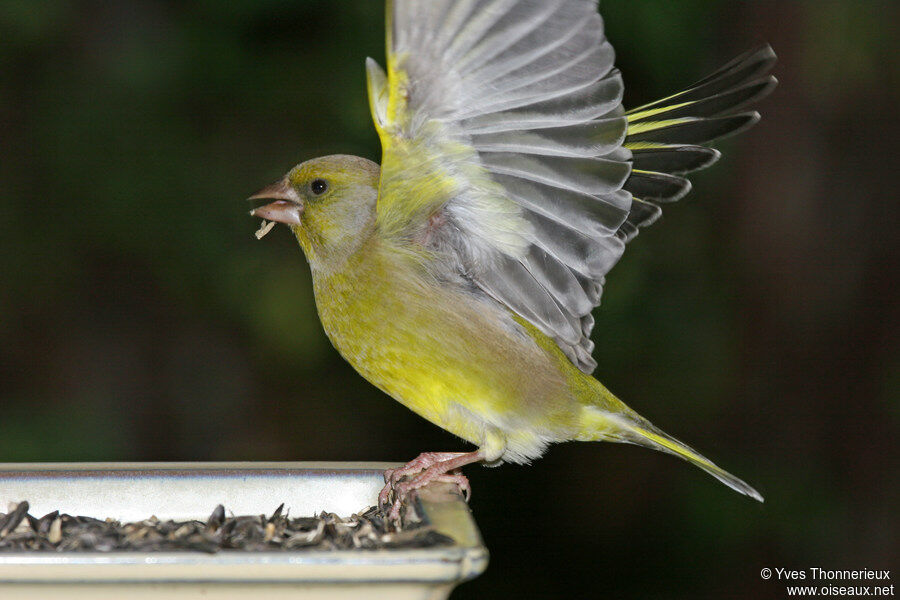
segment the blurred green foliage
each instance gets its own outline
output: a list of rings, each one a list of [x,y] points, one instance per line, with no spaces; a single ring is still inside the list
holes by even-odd
[[[758,507],[675,460],[628,447],[568,444],[529,468],[473,469],[474,509],[492,553],[493,568],[454,597],[548,597],[781,598],[782,588],[757,576],[761,567],[887,568],[898,559],[898,397],[896,192],[891,167],[897,92],[896,2],[604,0],[601,9],[634,105],[677,90],[749,47],[768,39],[781,55],[779,90],[760,107],[766,117],[757,129],[721,145],[727,156],[715,169],[694,178],[695,192],[634,242],[610,277],[595,331],[599,377],[638,410],[760,488],[768,502]],[[383,58],[383,9],[379,1],[3,1],[0,12],[0,460],[406,460],[421,451],[464,447],[369,386],[338,357],[319,328],[303,256],[283,229],[257,243],[243,198],[302,160],[328,152],[380,156],[365,97],[363,57]]]

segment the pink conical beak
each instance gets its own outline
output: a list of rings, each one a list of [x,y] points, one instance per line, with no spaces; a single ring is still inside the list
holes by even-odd
[[[267,186],[251,196],[247,200],[272,200],[274,201],[251,211],[251,215],[266,220],[291,225],[300,225],[304,208],[301,197],[289,184],[286,178]]]

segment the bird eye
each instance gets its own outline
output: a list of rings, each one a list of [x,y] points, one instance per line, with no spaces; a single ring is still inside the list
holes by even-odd
[[[322,179],[316,179],[311,182],[310,187],[311,191],[316,195],[320,195],[326,192],[328,188],[328,185],[326,181]]]

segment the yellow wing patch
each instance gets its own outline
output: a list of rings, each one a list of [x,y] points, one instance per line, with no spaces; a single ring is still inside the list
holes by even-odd
[[[465,196],[470,208],[479,215],[482,222],[471,224],[474,230],[485,226],[481,239],[499,250],[516,255],[525,248],[524,239],[531,231],[518,206],[507,198],[502,188],[495,183],[480,165],[476,149],[458,139],[447,125],[426,115],[416,115],[410,107],[409,86],[411,77],[403,67],[405,56],[389,54],[387,74],[371,58],[367,63],[370,108],[382,145],[381,177],[377,207],[377,222],[383,234],[415,237],[417,230],[427,225],[429,218],[453,199]]]

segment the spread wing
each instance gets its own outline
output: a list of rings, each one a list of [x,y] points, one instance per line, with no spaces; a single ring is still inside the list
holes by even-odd
[[[433,247],[476,285],[553,338],[574,362],[587,371],[593,370],[590,310],[598,304],[604,275],[620,257],[625,243],[616,234],[629,213],[631,196],[621,188],[631,171],[628,151],[621,147],[628,125],[621,106],[622,80],[613,66],[614,52],[603,33],[603,24],[592,0],[396,0],[388,6],[387,76],[369,60],[370,101],[383,146],[382,175],[376,216],[382,231]]]
[[[376,221],[383,235],[429,248],[443,268],[456,272],[551,337],[581,370],[592,372],[591,311],[599,302],[605,275],[620,258],[626,241],[657,215],[652,193],[633,203],[632,191],[645,192],[648,180],[668,176],[667,163],[647,153],[645,174],[632,173],[632,150],[624,146],[627,134],[637,153],[655,132],[667,132],[665,122],[652,118],[658,106],[645,107],[645,115],[627,116],[621,105],[623,85],[594,0],[395,0],[388,2],[387,74],[371,59],[367,62],[370,104],[384,150]],[[632,125],[643,124],[649,137],[633,130]]]

